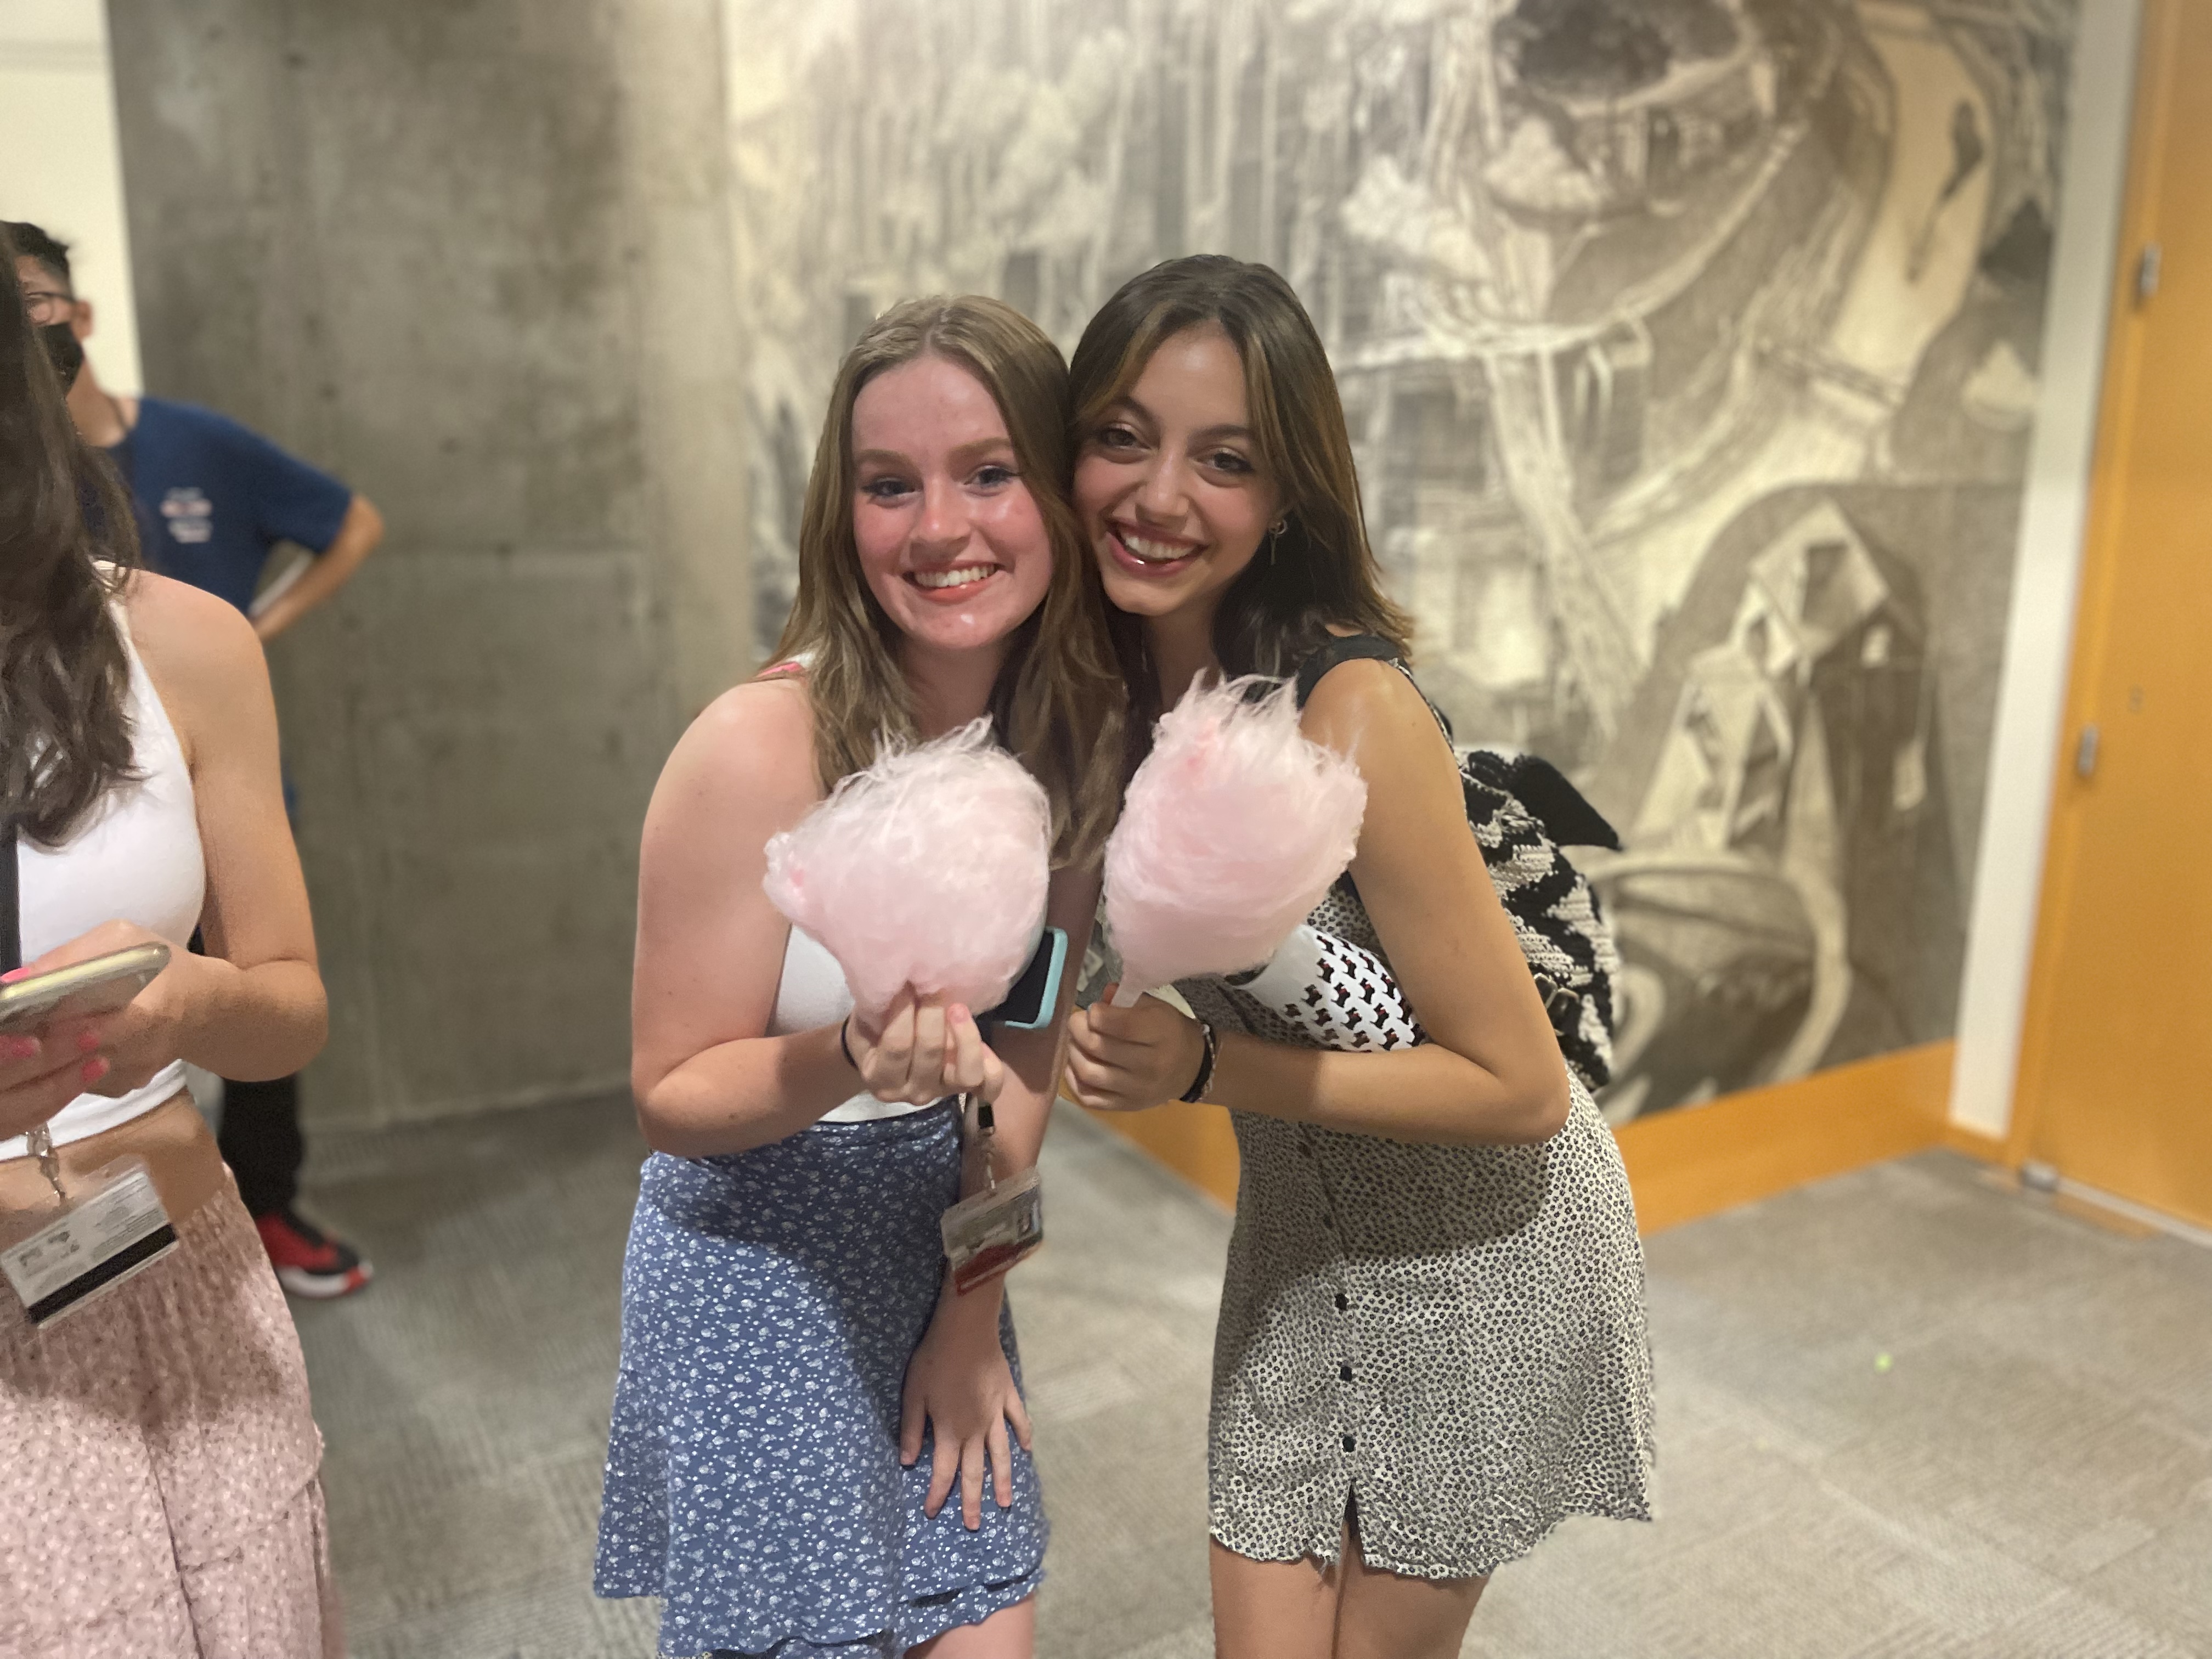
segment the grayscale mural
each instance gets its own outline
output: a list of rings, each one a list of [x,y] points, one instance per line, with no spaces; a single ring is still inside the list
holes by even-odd
[[[1166,256],[1215,250],[1273,264],[1297,287],[1328,342],[1353,427],[1375,541],[1395,592],[1419,620],[1419,677],[1466,739],[1533,749],[1565,768],[1623,830],[1626,853],[1589,856],[1626,957],[1612,1116],[1620,1120],[1951,1035],[2037,373],[2075,0],[726,0],[744,316],[752,354],[754,547],[763,650],[789,605],[799,501],[823,399],[841,351],[884,303],[934,289],[998,293],[1071,347],[1094,307],[1125,278]]]

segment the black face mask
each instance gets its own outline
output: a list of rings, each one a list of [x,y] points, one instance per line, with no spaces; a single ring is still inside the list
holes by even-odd
[[[65,392],[72,386],[85,361],[85,351],[70,321],[61,321],[38,327],[37,331]]]

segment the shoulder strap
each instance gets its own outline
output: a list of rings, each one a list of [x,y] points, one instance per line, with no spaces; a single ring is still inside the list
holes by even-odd
[[[15,817],[10,815],[0,821],[0,972],[12,971],[22,965],[17,860],[18,830]]]
[[[1307,657],[1297,673],[1297,702],[1302,709],[1322,679],[1332,668],[1349,660],[1370,659],[1394,662],[1401,661],[1400,649],[1382,637],[1369,634],[1340,637],[1332,636]]]

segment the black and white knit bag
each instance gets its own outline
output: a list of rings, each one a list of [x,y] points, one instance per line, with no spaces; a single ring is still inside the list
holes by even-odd
[[[1613,977],[1619,968],[1618,951],[1589,884],[1562,849],[1563,844],[1620,848],[1612,827],[1553,766],[1539,758],[1478,748],[1460,751],[1459,766],[1469,823],[1531,970],[1565,1058],[1594,1091],[1610,1079]],[[1351,1050],[1396,1048],[1427,1040],[1385,963],[1358,944],[1328,931],[1303,927],[1265,968],[1228,981],[1264,1003],[1323,1047]],[[1395,648],[1377,636],[1359,635],[1334,641],[1307,660],[1297,678],[1301,706],[1328,669],[1346,659],[1378,659],[1407,671]],[[1325,924],[1331,901],[1324,900],[1316,916]],[[1352,892],[1348,873],[1340,885]]]

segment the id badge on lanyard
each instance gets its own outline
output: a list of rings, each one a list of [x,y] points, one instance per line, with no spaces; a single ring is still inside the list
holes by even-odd
[[[0,1220],[0,1267],[34,1327],[43,1328],[88,1304],[178,1248],[178,1237],[143,1160],[134,1156],[118,1158],[64,1188],[50,1139],[42,1125],[27,1137],[57,1199],[57,1208]]]
[[[54,1194],[55,1206],[0,1218],[0,1271],[17,1295],[32,1325],[41,1328],[88,1304],[176,1249],[179,1239],[142,1158],[127,1155],[65,1186],[47,1126],[42,1123],[27,1132],[26,1143]],[[0,971],[11,971],[21,964],[15,823],[11,816],[0,824]]]
[[[1041,1178],[1033,1167],[1000,1182],[995,1173],[994,1111],[988,1101],[976,1104],[976,1122],[985,1163],[988,1187],[946,1210],[940,1221],[941,1236],[956,1293],[964,1295],[1004,1275],[1043,1243]],[[970,1097],[961,1097],[963,1133]]]

